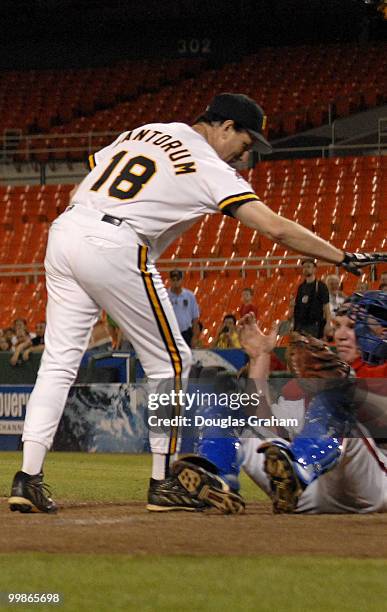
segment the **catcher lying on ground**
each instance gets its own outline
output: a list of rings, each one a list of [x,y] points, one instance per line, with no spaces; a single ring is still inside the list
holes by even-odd
[[[337,355],[319,340],[299,335],[294,337],[288,352],[289,368],[300,380],[291,382],[282,389],[283,394],[271,408],[276,415],[300,413],[300,404],[306,413],[304,423],[291,442],[284,438],[267,439],[267,432],[260,431],[246,436],[246,431],[237,437],[232,430],[222,438],[204,433],[199,444],[199,453],[216,464],[218,477],[222,478],[237,493],[240,467],[272,498],[274,512],[335,513],[387,512],[387,492],[386,459],[365,428],[356,418],[359,405],[364,402],[383,428],[386,424],[386,389],[382,389],[387,373],[387,342],[384,331],[380,336],[385,344],[378,343],[379,366],[369,366],[361,360],[355,337],[355,321],[350,318],[352,304],[345,304],[334,320]],[[241,343],[250,357],[249,376],[258,381],[261,389],[268,374],[269,354],[275,344],[275,334],[264,336],[251,315],[246,315],[239,324]],[[387,329],[387,295],[368,296],[366,302],[378,300],[378,326]],[[364,378],[384,377],[377,394],[354,383],[354,375]],[[364,334],[368,349],[373,345],[371,341],[376,327],[372,324]],[[178,461],[174,466],[178,473],[182,464]],[[367,360],[374,357],[371,349],[367,354]],[[197,471],[195,467],[191,467],[193,474]]]

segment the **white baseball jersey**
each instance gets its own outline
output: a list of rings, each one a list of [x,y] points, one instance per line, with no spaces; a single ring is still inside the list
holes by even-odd
[[[187,125],[181,123],[161,124],[155,123],[122,133],[113,143],[90,157],[91,171],[81,183],[72,199],[70,207],[51,225],[45,261],[48,298],[46,343],[36,384],[28,404],[23,439],[50,447],[64,407],[69,388],[75,379],[80,362],[101,307],[110,314],[133,345],[148,379],[169,381],[177,390],[188,376],[192,360],[191,353],[180,332],[173,308],[154,261],[173,240],[205,214],[231,214],[236,206],[259,199],[247,182],[222,160],[203,137]],[[154,452],[171,455],[177,450],[178,428],[173,428],[163,436],[151,436],[151,447]]]
[[[91,171],[80,185],[74,197],[73,202],[126,220],[150,248],[152,260],[156,258],[179,236],[205,214],[230,213],[230,207],[259,199],[250,186],[237,172],[220,158],[204,137],[187,125],[180,123],[160,124],[155,122],[123,133],[110,145],[89,157]]]

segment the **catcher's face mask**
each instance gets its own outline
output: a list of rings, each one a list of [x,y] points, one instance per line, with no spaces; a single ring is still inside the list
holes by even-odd
[[[379,291],[369,291],[358,297],[349,310],[349,315],[355,322],[355,330],[357,341],[362,353],[362,359],[367,363],[374,365],[384,363],[387,359],[387,292]]]

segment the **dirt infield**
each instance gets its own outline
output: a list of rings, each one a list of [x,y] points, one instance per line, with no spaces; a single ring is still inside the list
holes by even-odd
[[[58,553],[91,553],[99,554],[120,553],[139,555],[254,555],[261,554],[282,555],[309,554],[364,558],[387,558],[387,543],[383,535],[387,530],[387,514],[327,516],[272,515],[270,503],[264,502],[248,504],[246,514],[241,516],[222,516],[212,512],[191,514],[186,512],[164,513],[148,513],[142,503],[136,502],[125,504],[92,504],[62,505],[58,514],[52,515],[10,513],[4,498],[0,502],[0,550],[4,553],[31,551]]]

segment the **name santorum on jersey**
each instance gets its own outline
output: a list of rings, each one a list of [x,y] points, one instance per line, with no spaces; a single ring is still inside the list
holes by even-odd
[[[184,147],[183,143],[177,139],[173,139],[173,137],[158,130],[146,128],[140,128],[129,132],[120,142],[123,142],[128,140],[137,141],[141,141],[155,145],[165,152],[172,163],[175,170],[175,174],[178,175],[192,173],[196,172],[196,166],[191,154],[188,149]],[[192,161],[180,161],[189,158]]]

